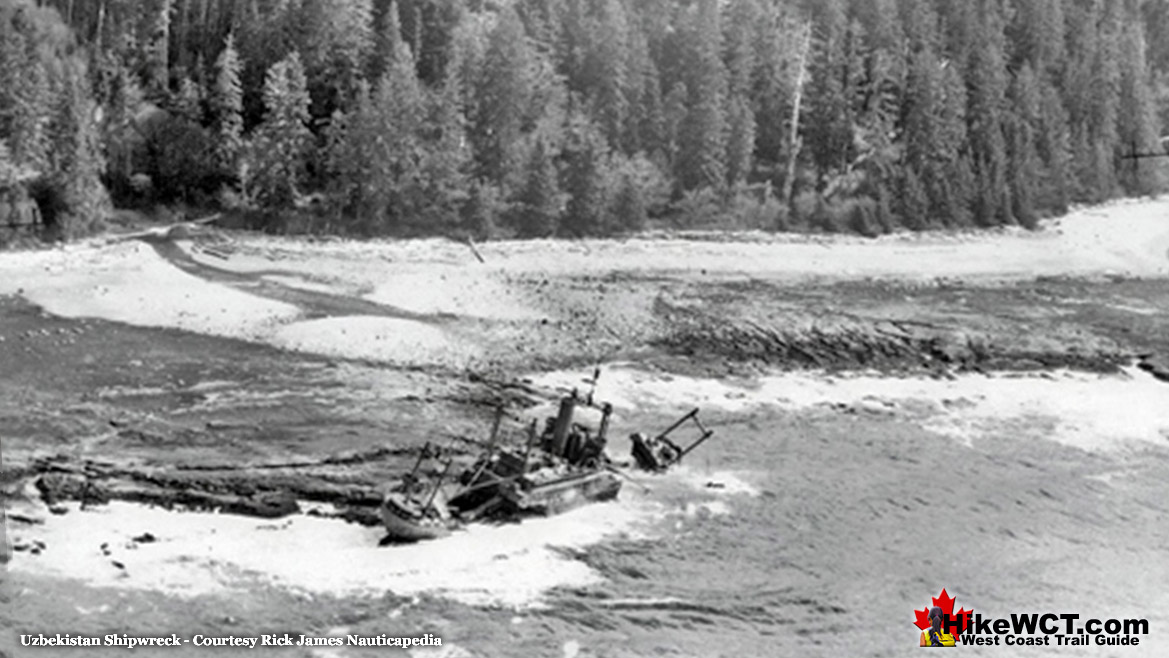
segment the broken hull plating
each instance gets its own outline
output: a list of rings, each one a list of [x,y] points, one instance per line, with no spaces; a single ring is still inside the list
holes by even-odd
[[[573,474],[554,480],[537,483],[525,478],[515,485],[507,488],[502,494],[510,511],[517,514],[553,516],[595,502],[607,501],[616,498],[621,488],[622,482],[611,472],[602,470]]]
[[[390,494],[383,503],[380,509],[381,518],[389,536],[394,540],[400,542],[413,542],[444,537],[450,535],[453,523],[429,516],[422,515],[412,510],[410,505]]]

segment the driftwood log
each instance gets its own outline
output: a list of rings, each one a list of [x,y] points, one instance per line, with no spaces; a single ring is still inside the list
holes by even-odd
[[[29,468],[36,488],[45,504],[52,507],[66,501],[78,501],[84,507],[105,504],[112,500],[123,500],[167,508],[222,512],[262,518],[279,518],[302,511],[301,502],[332,504],[333,511],[311,513],[372,525],[379,523],[377,510],[389,481],[368,473],[347,473],[336,467],[383,459],[399,451],[380,449],[369,453],[331,457],[315,462],[257,465],[253,467],[227,466],[205,466],[165,468],[129,467],[94,461],[76,462],[57,458],[37,460]]]

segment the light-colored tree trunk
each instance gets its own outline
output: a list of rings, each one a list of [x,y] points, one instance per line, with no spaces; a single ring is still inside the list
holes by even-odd
[[[812,27],[810,22],[805,22],[800,29],[800,46],[796,71],[796,79],[793,86],[793,98],[790,125],[788,157],[782,192],[782,200],[785,208],[791,209],[796,169],[799,153],[802,143],[799,133],[801,106],[804,86],[807,76],[807,62],[811,44]]]
[[[101,0],[98,10],[96,26],[94,38],[94,53],[102,53],[103,32],[106,9],[106,0]]]
[[[198,79],[194,72],[189,70],[192,63],[191,56],[194,51],[190,44],[190,0],[178,0],[174,10],[174,17],[175,23],[172,29],[172,37],[176,44],[177,61],[175,63],[179,68],[186,69],[186,74],[194,79]]]

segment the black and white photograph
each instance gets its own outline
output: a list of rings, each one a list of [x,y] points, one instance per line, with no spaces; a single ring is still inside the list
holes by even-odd
[[[972,657],[1169,657],[1169,0],[0,0],[0,658],[382,658],[894,658],[950,647]]]

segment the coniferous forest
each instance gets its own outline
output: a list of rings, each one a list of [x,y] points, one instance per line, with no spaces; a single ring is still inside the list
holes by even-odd
[[[459,234],[481,237],[605,236],[652,227],[841,231],[874,235],[894,230],[1024,225],[1076,203],[1157,192],[1163,186],[1161,159],[1130,156],[1161,152],[1161,127],[1169,117],[1169,3],[1151,0],[150,0],[0,0],[0,185],[10,208],[33,202],[56,235],[67,237],[91,230],[113,207],[181,206],[230,210],[265,229],[371,235]]]

